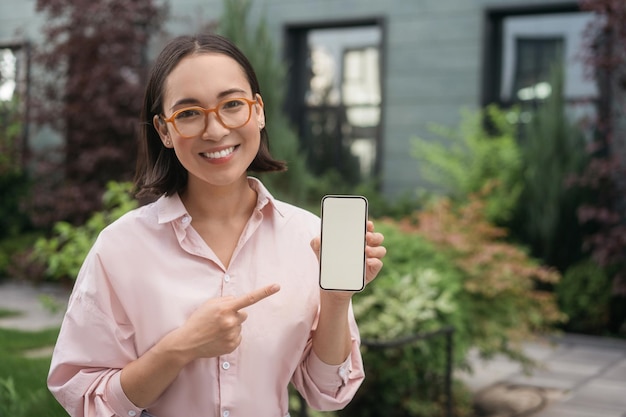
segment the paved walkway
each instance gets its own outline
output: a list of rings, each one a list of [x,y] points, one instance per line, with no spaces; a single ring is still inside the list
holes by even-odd
[[[626,340],[600,338],[568,334],[550,341],[543,342],[537,341],[525,344],[525,350],[528,355],[541,363],[542,367],[528,376],[523,373],[520,366],[502,357],[497,357],[484,363],[474,354],[469,354],[474,368],[474,374],[457,373],[457,377],[463,380],[474,393],[482,416],[501,417],[626,417]],[[35,330],[58,326],[61,322],[69,291],[56,285],[43,285],[35,286],[19,282],[0,282],[0,309],[13,310],[23,312],[18,316],[0,318],[0,327]],[[59,311],[51,312],[41,300],[42,296],[56,304]]]
[[[484,414],[489,416],[578,417],[626,417],[626,340],[622,340],[567,334],[551,341],[527,343],[525,347],[526,353],[542,365],[530,375],[525,375],[520,366],[501,356],[484,363],[473,354],[470,358],[474,364],[475,374],[457,374],[475,393],[478,404],[485,403]]]

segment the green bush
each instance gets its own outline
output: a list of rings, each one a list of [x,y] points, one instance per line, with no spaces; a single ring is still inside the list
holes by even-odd
[[[524,187],[518,207],[510,226],[517,238],[525,242],[531,248],[533,255],[558,268],[562,271],[582,258],[581,252],[583,231],[577,215],[577,210],[590,199],[579,186],[575,186],[571,179],[580,175],[588,159],[585,139],[582,132],[566,115],[563,88],[564,77],[560,69],[555,69],[551,78],[552,93],[547,99],[531,109],[524,111],[532,116],[530,122],[521,125],[520,145],[523,157],[523,175]]]
[[[34,259],[45,264],[47,277],[53,279],[75,279],[86,256],[99,234],[104,228],[127,212],[137,207],[137,202],[131,197],[132,183],[125,183],[109,182],[103,197],[104,210],[93,214],[84,225],[74,226],[66,222],[58,222],[54,224],[51,238],[39,238],[35,244],[33,255]]]
[[[560,281],[560,274],[552,268],[543,266],[536,260],[530,257],[524,249],[507,242],[507,229],[495,226],[487,220],[485,212],[486,203],[481,195],[471,195],[467,204],[456,206],[446,199],[441,200],[426,209],[416,213],[412,219],[405,220],[403,224],[405,230],[414,232],[424,237],[440,251],[446,254],[463,275],[463,290],[460,302],[464,311],[465,324],[473,343],[485,357],[497,353],[504,353],[515,359],[522,355],[520,343],[534,337],[539,333],[552,331],[554,325],[560,323],[564,318],[558,307],[553,293],[544,289],[548,284],[552,285]]]
[[[460,327],[462,311],[458,302],[461,289],[462,275],[446,256],[439,252],[422,237],[402,232],[396,223],[390,222],[377,222],[377,227],[385,236],[385,246],[393,248],[385,259],[385,267],[375,283],[354,297],[354,309],[363,340],[387,341],[395,340],[406,336],[438,330],[444,326],[453,324]],[[418,341],[405,346],[381,349],[363,346],[366,380],[355,398],[339,415],[344,416],[441,416],[445,408],[444,383],[446,353],[444,336]],[[455,415],[462,416],[469,410],[469,403],[461,400],[464,396],[459,388],[455,401]],[[457,340],[454,345],[458,364],[468,347],[465,340]]]
[[[330,169],[320,176],[315,178],[311,177],[310,184],[306,187],[308,191],[308,197],[305,203],[300,205],[316,214],[320,214],[320,201],[323,196],[329,194],[351,194],[362,195],[367,198],[369,203],[368,212],[370,217],[375,218],[390,217],[398,219],[408,215],[420,207],[421,203],[420,199],[407,193],[392,199],[386,196],[379,191],[379,183],[375,180],[371,180],[360,183],[356,185],[351,185],[344,181],[339,172],[333,169]]]
[[[517,140],[517,125],[508,121],[507,113],[493,104],[482,111],[463,111],[460,127],[454,129],[434,124],[430,125],[430,131],[436,137],[431,140],[423,138],[414,138],[412,154],[417,161],[421,177],[439,194],[443,194],[459,202],[467,201],[470,194],[482,191],[487,183],[491,187],[486,195],[486,210],[488,219],[499,224],[506,223],[512,216],[523,188],[521,180],[522,156]]]
[[[0,239],[11,238],[15,237],[29,226],[29,219],[22,206],[25,198],[29,195],[31,183],[28,173],[23,169],[19,143],[22,132],[22,126],[18,109],[18,103],[15,99],[11,101],[0,101]]]
[[[22,275],[18,265],[23,257],[26,258],[29,250],[31,250],[36,241],[41,237],[42,233],[34,231],[32,232],[23,232],[13,237],[11,237],[0,240],[0,280],[7,277],[14,278],[25,278],[27,277]]]
[[[28,174],[20,169],[15,168],[0,173],[0,239],[15,237],[29,228],[30,223],[27,212],[24,210],[23,203],[30,193],[31,181]]]
[[[556,287],[556,291],[559,304],[562,310],[569,318],[564,327],[570,331],[592,334],[607,328],[611,295],[611,281],[606,271],[591,260],[583,260],[567,269],[561,281]]]

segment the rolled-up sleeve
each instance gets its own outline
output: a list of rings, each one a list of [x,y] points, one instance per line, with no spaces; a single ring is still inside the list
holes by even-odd
[[[365,377],[360,349],[360,339],[358,329],[350,308],[349,318],[352,340],[351,351],[346,360],[341,365],[330,365],[323,362],[313,351],[311,340],[307,345],[301,363],[292,380],[293,384],[311,407],[321,411],[330,411],[344,408],[353,398]]]
[[[121,368],[136,358],[133,340],[134,333],[131,326],[123,321],[123,315],[111,300],[116,300],[107,284],[106,274],[100,262],[96,251],[92,250],[85,261],[74,288],[53,354],[48,379],[48,386],[53,395],[72,417],[91,417],[130,416],[140,415],[142,410],[134,406],[124,393],[120,383]],[[89,280],[83,279],[88,275]]]
[[[111,409],[118,415],[132,417],[139,416],[143,410],[135,406],[127,397],[123,391],[120,380],[121,372],[116,372],[107,385],[106,397]]]

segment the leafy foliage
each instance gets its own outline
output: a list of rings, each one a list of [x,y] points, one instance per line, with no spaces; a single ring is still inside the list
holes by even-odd
[[[611,282],[605,270],[591,260],[587,259],[579,262],[571,267],[564,273],[563,278],[556,288],[559,304],[563,312],[568,315],[568,320],[565,324],[565,330],[590,334],[606,332],[610,310],[610,296]]]
[[[521,133],[520,146],[523,157],[523,191],[511,227],[514,234],[531,248],[533,255],[562,270],[581,259],[583,231],[576,214],[578,208],[589,201],[589,197],[573,182],[573,178],[581,174],[587,161],[586,141],[579,127],[570,121],[565,112],[565,103],[563,89],[564,77],[560,68],[555,68],[551,78],[552,94],[543,102],[538,104],[530,113],[532,117],[530,122],[521,125]]]
[[[527,367],[532,367],[533,363],[521,350],[521,343],[543,332],[549,332],[565,318],[558,308],[554,294],[541,289],[542,285],[557,283],[560,277],[558,272],[540,265],[523,250],[506,242],[506,230],[490,223],[485,216],[486,198],[481,194],[472,194],[466,204],[454,205],[450,199],[441,199],[399,221],[378,222],[378,227],[385,235],[385,246],[392,248],[385,259],[385,266],[375,284],[368,287],[354,299],[354,309],[364,339],[392,340],[413,334],[435,331],[447,326],[454,326],[454,366],[461,369],[468,366],[465,359],[470,348],[475,346],[483,357],[503,354]],[[444,397],[441,389],[445,360],[444,338],[435,338],[398,348],[381,350],[364,348],[364,359],[367,377],[364,386],[353,401],[340,415],[386,416],[442,416],[445,409]],[[469,415],[468,393],[458,386],[454,390],[455,416]]]
[[[449,256],[463,275],[463,299],[465,314],[472,318],[467,324],[471,338],[484,356],[499,352],[517,357],[521,354],[518,344],[535,336],[539,333],[551,331],[553,325],[562,321],[564,317],[557,307],[553,293],[542,290],[544,284],[556,284],[561,277],[557,271],[540,265],[523,250],[505,241],[507,231],[490,223],[484,215],[486,203],[481,195],[471,195],[468,203],[456,208],[450,200],[442,199],[426,209],[415,213],[413,218],[402,221],[403,230],[421,235],[434,245],[436,249]]]
[[[590,162],[580,180],[580,184],[597,192],[597,197],[595,201],[580,208],[579,217],[582,222],[594,225],[597,229],[587,236],[586,243],[594,260],[611,271],[613,293],[620,298],[622,304],[626,298],[626,199],[626,184],[623,179],[626,173],[626,160],[623,154],[626,115],[624,111],[626,100],[626,3],[620,0],[580,0],[581,9],[595,13],[595,18],[584,35],[587,47],[584,52],[589,73],[597,82],[600,98],[596,101],[597,119],[594,124],[595,133]],[[622,311],[619,317],[614,318],[614,332],[626,323],[626,311]]]
[[[146,49],[150,34],[159,29],[163,12],[155,0],[37,0],[37,11],[45,15],[44,42],[38,46],[35,62],[41,66],[42,82],[35,107],[37,122],[50,125],[64,136],[61,162],[50,161],[48,151],[43,158],[49,171],[39,173],[38,186],[35,194],[34,215],[38,224],[48,225],[57,220],[65,220],[75,224],[83,222],[91,212],[100,208],[101,196],[108,181],[131,180],[135,166],[137,121],[142,101],[145,74],[147,69]]]
[[[458,128],[454,129],[439,125],[431,125],[430,130],[439,140],[419,138],[413,140],[412,154],[417,161],[422,177],[440,193],[446,194],[456,201],[465,201],[468,195],[481,191],[487,182],[492,184],[486,197],[486,207],[488,219],[501,224],[510,219],[516,206],[522,190],[521,176],[522,160],[520,149],[516,142],[516,125],[509,122],[505,112],[494,105],[490,105],[483,111],[471,112],[466,110],[462,112],[462,119]]]
[[[83,261],[99,234],[104,228],[127,212],[137,207],[137,202],[131,196],[132,184],[110,182],[103,196],[103,211],[93,213],[84,225],[76,226],[62,221],[55,223],[51,238],[41,238],[35,243],[33,257],[46,265],[46,275],[53,279],[75,279],[79,271]]]
[[[385,267],[375,282],[354,298],[354,308],[363,340],[387,341],[396,340],[409,335],[434,331],[451,324],[459,325],[462,312],[458,303],[462,278],[459,272],[445,255],[439,252],[423,237],[401,231],[397,223],[391,220],[377,223],[377,229],[385,234],[385,246],[393,248],[385,259]],[[445,373],[445,337],[436,337],[401,346],[382,349],[362,347],[367,378],[354,399],[339,415],[380,416],[443,416],[444,404],[443,380]],[[463,391],[458,387],[455,403],[455,415],[462,416],[468,411],[468,403],[461,400]],[[454,339],[457,363],[461,363],[467,346],[467,340]]]
[[[331,169],[321,176],[315,177],[315,181],[308,187],[308,197],[305,205],[311,212],[319,214],[320,206],[320,201],[323,196],[329,194],[352,194],[365,196],[369,201],[368,210],[369,216],[373,218],[380,218],[384,217],[401,218],[415,211],[422,203],[420,199],[407,193],[402,195],[399,195],[392,199],[380,192],[379,183],[375,180],[364,181],[356,185],[347,184],[338,171]]]
[[[28,174],[23,168],[19,142],[21,137],[22,129],[17,98],[10,101],[0,101],[0,239],[13,238],[29,226],[29,221],[22,207],[24,199],[28,196],[31,184]]]
[[[23,168],[23,157],[20,144],[23,124],[20,119],[19,100],[15,98],[10,101],[0,101],[0,279],[6,274],[12,262],[13,257],[23,249],[24,237],[32,228],[28,215],[25,209],[30,193],[32,182],[27,170]]]

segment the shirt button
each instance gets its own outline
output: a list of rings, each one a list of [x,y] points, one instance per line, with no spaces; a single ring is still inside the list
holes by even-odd
[[[224,275],[224,280],[225,282],[229,282],[231,277],[227,274]]]
[[[222,367],[224,370],[228,370],[230,367],[230,363],[228,362],[223,362]]]
[[[229,414],[229,410],[224,410],[222,414],[223,417],[229,417],[230,413]]]
[[[130,410],[129,412],[128,410],[128,415],[131,417],[137,416],[135,415],[137,414],[134,410]]]
[[[182,222],[184,223],[188,223],[190,220],[190,216],[188,215],[184,215],[182,218]]]

